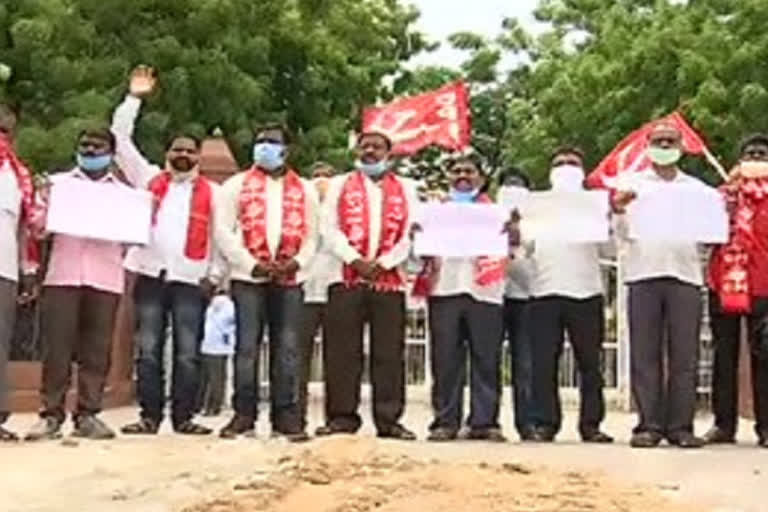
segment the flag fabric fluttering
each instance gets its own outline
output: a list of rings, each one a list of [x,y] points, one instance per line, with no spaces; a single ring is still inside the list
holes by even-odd
[[[372,131],[384,133],[393,141],[393,153],[402,156],[414,154],[428,146],[434,145],[449,151],[462,151],[469,147],[471,139],[471,119],[469,103],[469,92],[465,84],[459,81],[427,93],[410,97],[402,98],[386,105],[366,108],[363,113],[363,131]]]
[[[617,188],[617,178],[622,174],[640,171],[649,167],[650,163],[646,153],[648,145],[648,136],[655,126],[662,124],[669,124],[676,127],[682,135],[684,149],[687,154],[704,156],[716,169],[721,176],[726,177],[725,171],[709,150],[701,136],[696,132],[679,112],[673,112],[672,114],[646,124],[623,139],[587,178],[587,185],[592,188]]]

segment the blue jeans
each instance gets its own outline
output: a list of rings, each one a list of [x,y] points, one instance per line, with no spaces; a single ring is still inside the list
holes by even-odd
[[[504,314],[505,326],[511,359],[512,377],[512,384],[514,395],[514,421],[517,432],[523,434],[534,426],[532,353],[529,313],[530,305],[528,300],[505,299],[504,308]]]
[[[257,419],[258,413],[259,383],[259,355],[265,327],[269,335],[269,349],[271,421],[274,432],[286,434],[301,432],[300,389],[300,349],[299,336],[303,307],[303,290],[300,286],[286,287],[269,284],[257,284],[235,281],[231,288],[235,309],[237,331],[236,336],[234,375],[234,407],[236,415]]]
[[[134,291],[138,329],[139,354],[138,359],[138,394],[142,417],[158,422],[162,420],[165,401],[164,352],[169,314],[171,318],[173,350],[172,389],[172,422],[175,427],[191,419],[194,414],[199,383],[199,344],[201,337],[201,318],[204,314],[205,300],[201,289],[195,285],[174,282],[168,283],[160,279],[140,275],[137,279]]]

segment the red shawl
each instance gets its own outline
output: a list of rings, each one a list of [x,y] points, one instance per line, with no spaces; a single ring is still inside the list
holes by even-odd
[[[474,280],[477,285],[481,287],[486,287],[494,285],[504,280],[505,274],[505,266],[506,258],[494,258],[483,256],[475,258]],[[439,277],[440,265],[439,259],[435,258],[427,258],[424,267],[414,283],[413,296],[426,298],[430,295]],[[483,194],[475,198],[475,202],[482,203],[492,203],[491,199],[487,195]]]
[[[367,255],[369,247],[370,210],[363,172],[358,171],[350,174],[343,186],[338,203],[338,214],[340,229],[346,236],[352,248],[362,255]],[[394,173],[390,171],[381,178],[380,184],[383,194],[381,234],[376,258],[390,252],[404,236],[408,236],[409,207],[403,186]],[[399,268],[394,268],[381,273],[372,286],[379,291],[399,291],[406,281]],[[351,265],[344,265],[343,273],[345,286],[350,287],[361,283],[362,279]]]
[[[709,284],[719,295],[723,311],[733,313],[747,313],[751,311],[751,297],[759,290],[753,290],[754,282],[763,276],[753,275],[758,263],[755,258],[764,258],[768,255],[760,253],[761,243],[757,231],[757,223],[761,216],[762,211],[768,209],[768,177],[741,178],[737,188],[725,191],[726,199],[731,209],[731,237],[727,244],[718,248],[712,256],[709,271]]]
[[[35,264],[39,263],[39,251],[32,230],[33,218],[35,214],[35,205],[34,188],[31,173],[29,170],[17,156],[12,146],[11,142],[6,135],[0,133],[0,171],[6,168],[6,163],[8,163],[10,168],[15,175],[21,195],[21,212],[22,228],[25,233],[27,246],[24,248],[27,261]]]
[[[213,189],[207,178],[200,176],[195,178],[187,227],[187,235],[185,249],[185,257],[194,260],[205,260],[209,254],[211,214],[213,206],[212,201]],[[172,173],[167,171],[156,176],[149,182],[148,189],[153,195],[154,200],[153,219],[153,224],[157,223],[157,214],[172,182]]]
[[[300,177],[294,170],[288,170],[283,179],[282,224],[280,244],[274,259],[269,250],[267,235],[267,201],[266,192],[267,174],[261,168],[253,167],[245,177],[240,195],[240,220],[246,247],[255,258],[262,262],[276,261],[281,263],[291,261],[300,250],[308,233],[306,192]],[[295,273],[280,284],[291,285],[296,284],[296,277]]]

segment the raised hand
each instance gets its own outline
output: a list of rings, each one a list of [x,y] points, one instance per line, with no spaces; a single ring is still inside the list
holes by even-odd
[[[157,80],[155,70],[149,66],[141,65],[136,67],[131,74],[129,85],[129,93],[133,96],[140,98],[143,98],[152,93],[155,88]]]

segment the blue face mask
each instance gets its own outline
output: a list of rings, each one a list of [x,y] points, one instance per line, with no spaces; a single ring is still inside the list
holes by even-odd
[[[389,168],[389,162],[386,160],[382,160],[375,163],[365,163],[359,160],[355,166],[368,176],[374,178],[380,176],[386,172]]]
[[[256,143],[253,148],[253,158],[254,164],[268,171],[275,171],[281,168],[285,162],[285,146],[281,144],[271,143]]]
[[[453,188],[450,192],[450,198],[452,202],[465,203],[473,203],[477,195],[477,190],[465,191],[460,191]]]
[[[79,153],[76,156],[76,161],[79,168],[87,173],[95,173],[103,171],[113,162],[113,155],[109,153],[103,155],[95,156],[83,155]]]

